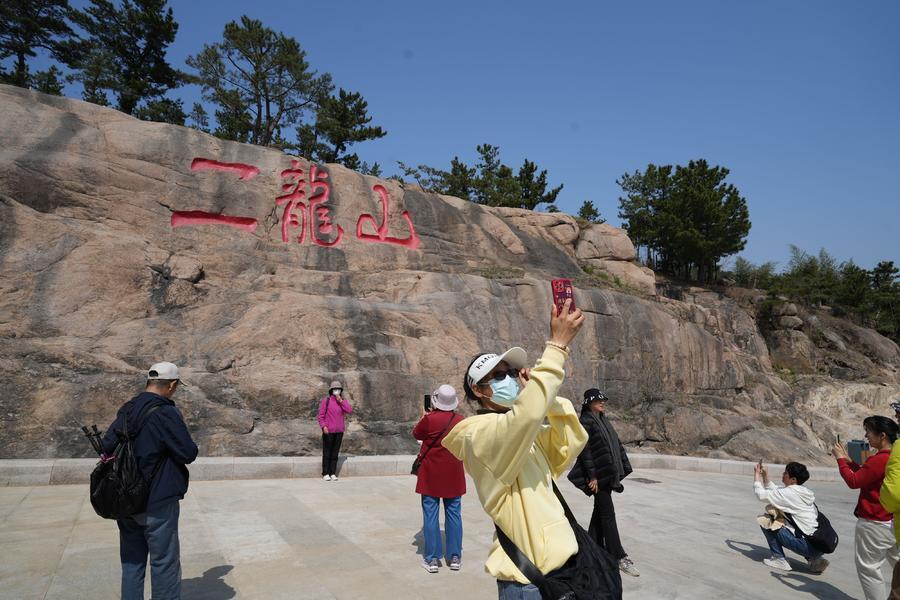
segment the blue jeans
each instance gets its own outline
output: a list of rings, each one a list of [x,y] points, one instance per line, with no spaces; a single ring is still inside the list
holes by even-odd
[[[424,552],[424,559],[428,561],[442,558],[441,537],[439,519],[440,498],[422,494],[421,498],[423,513],[423,532],[425,545]],[[453,556],[462,557],[462,540],[461,497],[443,498],[445,513],[446,556],[448,560]]]
[[[181,596],[181,574],[178,523],[180,511],[179,501],[175,500],[132,517],[117,521],[120,533],[120,556],[122,565],[121,600],[143,600],[144,584],[147,559],[149,554],[151,569],[151,579],[152,599],[157,600],[179,600]]]
[[[807,540],[794,533],[790,532],[787,527],[784,526],[775,531],[761,528],[766,538],[773,556],[777,558],[785,558],[784,547],[808,559],[815,559],[821,557],[823,553],[813,548]]]
[[[498,590],[498,600],[541,600],[541,595],[539,590],[534,584],[523,584],[513,581],[497,580]]]

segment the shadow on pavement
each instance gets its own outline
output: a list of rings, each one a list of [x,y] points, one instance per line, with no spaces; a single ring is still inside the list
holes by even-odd
[[[424,532],[421,528],[415,535],[413,540],[412,545],[416,547],[416,553],[424,558],[425,552]],[[446,546],[446,539],[444,530],[441,528],[441,549],[442,553]]]
[[[821,580],[814,579],[808,576],[794,573],[780,573],[772,572],[771,575],[785,585],[794,590],[810,594],[815,598],[827,598],[830,600],[854,600],[856,599],[831,584]]]
[[[235,567],[231,565],[222,565],[208,569],[201,577],[182,580],[182,597],[186,600],[224,600],[236,598],[236,591],[222,579]]]
[[[728,547],[742,554],[746,557],[758,562],[762,562],[762,560],[769,557],[771,553],[769,548],[745,542],[727,539],[724,542]]]

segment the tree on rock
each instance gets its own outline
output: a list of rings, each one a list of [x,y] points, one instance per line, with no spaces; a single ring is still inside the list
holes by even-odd
[[[84,10],[74,12],[72,19],[89,35],[81,46],[82,54],[76,78],[84,84],[84,99],[106,105],[106,90],[115,94],[117,109],[133,116],[142,101],[156,101],[169,90],[181,86],[184,76],[166,61],[166,49],[174,41],[178,28],[171,8],[166,8],[167,0],[121,0],[119,6],[107,0],[92,0]],[[150,113],[157,113],[159,107],[150,108]]]
[[[358,156],[354,153],[347,152],[349,146],[359,142],[381,138],[388,133],[380,127],[370,125],[372,117],[368,115],[368,105],[359,92],[349,92],[341,88],[337,96],[328,96],[322,99],[316,111],[316,119],[314,124],[304,124],[297,128],[298,143],[296,147],[300,154],[318,162],[329,163],[340,163],[352,169],[371,172],[374,167],[380,172],[380,167],[376,164],[365,169]]]
[[[4,0],[0,5],[0,62],[10,58],[14,59],[11,71],[0,70],[0,81],[21,87],[31,87],[47,93],[61,94],[62,86],[61,73],[54,65],[49,70],[31,74],[27,60],[36,56],[39,49],[48,52],[56,61],[71,66],[78,55],[77,36],[66,21],[72,12],[67,0]]]
[[[221,42],[204,46],[200,53],[187,59],[187,64],[197,71],[196,81],[203,87],[204,99],[217,106],[215,114],[218,125],[215,135],[228,139],[262,145],[285,145],[281,130],[298,124],[304,111],[314,111],[332,91],[331,77],[327,74],[318,75],[305,60],[305,53],[296,40],[266,27],[259,21],[243,15],[239,21],[226,24]]]
[[[599,210],[594,205],[593,201],[589,200],[585,200],[579,210],[577,217],[580,219],[589,223],[600,224],[605,223],[606,219],[602,217]]]
[[[751,226],[746,201],[735,186],[725,182],[730,170],[718,166],[710,167],[706,160],[689,161],[688,166],[664,166],[648,165],[645,172],[626,173],[617,182],[626,195],[620,198],[619,215],[633,242],[647,248],[649,261],[659,269],[686,278],[709,282],[715,278],[720,260],[743,249]]]

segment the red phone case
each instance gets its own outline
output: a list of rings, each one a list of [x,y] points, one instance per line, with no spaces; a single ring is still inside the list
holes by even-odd
[[[575,302],[573,288],[571,279],[560,278],[551,280],[551,288],[553,296],[553,301],[557,308],[557,314],[561,313],[566,299],[571,299],[569,312],[575,311]]]

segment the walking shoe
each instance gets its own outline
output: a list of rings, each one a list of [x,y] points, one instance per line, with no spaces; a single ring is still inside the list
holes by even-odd
[[[461,560],[459,556],[454,555],[450,557],[449,566],[450,570],[456,571],[460,570],[461,566]]]
[[[823,573],[829,564],[828,560],[822,557],[808,560],[808,563],[810,571],[815,574],[819,574]]]
[[[791,571],[792,568],[787,560],[783,557],[779,558],[772,556],[774,557],[768,558],[763,560],[764,564],[772,568],[781,570],[786,571]]]
[[[423,559],[421,566],[425,570],[430,573],[438,573],[439,569],[439,564],[437,560],[433,559],[430,561]]]
[[[631,576],[635,577],[639,577],[640,575],[639,571],[636,568],[632,560],[626,556],[618,561],[619,570]]]
[[[328,481],[332,480],[331,479],[329,475],[324,475],[323,478],[323,480]]]
[[[338,479],[338,477],[334,474],[333,473],[330,477],[331,481],[337,481]]]

